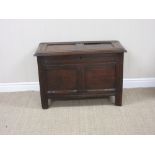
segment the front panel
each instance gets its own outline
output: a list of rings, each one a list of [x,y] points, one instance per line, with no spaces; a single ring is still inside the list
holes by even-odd
[[[95,64],[89,65],[85,67],[85,89],[88,91],[101,91],[113,89],[115,88],[116,78],[116,63],[107,63],[105,64]]]
[[[78,77],[78,71],[76,67],[70,66],[66,66],[68,67],[50,67],[50,69],[46,69],[46,81],[48,93],[57,94],[64,94],[73,93],[77,92],[78,88],[78,82],[79,84]]]

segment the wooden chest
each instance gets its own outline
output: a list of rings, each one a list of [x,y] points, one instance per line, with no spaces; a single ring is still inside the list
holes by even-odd
[[[124,52],[126,51],[118,41],[82,41],[80,42],[62,42],[40,43],[40,44],[35,54],[37,57],[39,77],[40,87],[40,91],[42,107],[44,109],[48,109],[48,98],[57,99],[71,99],[88,98],[110,96],[115,96],[115,105],[122,105],[122,94],[123,72],[123,62]]]

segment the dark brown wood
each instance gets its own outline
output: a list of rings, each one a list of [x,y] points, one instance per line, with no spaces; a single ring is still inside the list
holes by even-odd
[[[41,43],[36,51],[35,56],[37,56],[39,77],[40,87],[40,91],[42,107],[44,109],[48,109],[48,98],[57,99],[70,99],[89,98],[109,96],[115,96],[115,105],[122,105],[123,67],[123,59],[125,50],[121,44],[117,41],[79,41],[77,42],[67,42]]]

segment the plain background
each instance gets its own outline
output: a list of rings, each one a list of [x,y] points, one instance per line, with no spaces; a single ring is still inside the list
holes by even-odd
[[[38,81],[37,63],[36,59],[33,55],[37,47],[40,42],[67,41],[95,40],[119,40],[122,44],[128,51],[125,55],[124,66],[124,78],[148,78],[155,77],[155,68],[154,70],[155,62],[155,20],[146,20],[148,19],[138,20],[137,19],[131,20],[129,19],[125,20],[109,19],[111,20],[103,19],[80,19],[58,19],[60,20],[52,19],[41,19],[37,20],[33,19],[28,20],[26,19],[21,20],[19,19],[15,20],[11,20],[0,20],[0,79],[0,83],[15,82],[33,82]]]
[[[7,154],[23,154],[37,154],[39,155],[45,153],[50,155],[51,153],[60,154],[66,154],[70,155],[75,154],[88,154],[92,155],[98,153],[96,154],[124,155],[124,153],[128,155],[133,154],[141,154],[143,155],[148,154],[153,155],[155,154],[154,147],[155,140],[155,136],[104,136],[65,136],[32,136],[0,136],[1,152]],[[22,1],[16,0],[12,1],[10,0],[1,1],[0,10],[0,17],[3,18],[131,18],[139,18],[143,19],[148,18],[155,18],[154,0],[125,0],[127,1],[121,0],[84,0],[67,0],[63,1],[57,0],[28,0]]]

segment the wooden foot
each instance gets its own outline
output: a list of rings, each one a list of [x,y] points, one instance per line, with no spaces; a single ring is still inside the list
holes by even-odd
[[[116,93],[115,98],[115,105],[118,106],[122,106],[122,92],[118,92],[120,93]]]
[[[42,109],[48,109],[48,104],[42,104]]]
[[[49,105],[48,107],[48,98],[42,96],[41,99],[42,110],[43,109],[48,109]]]

